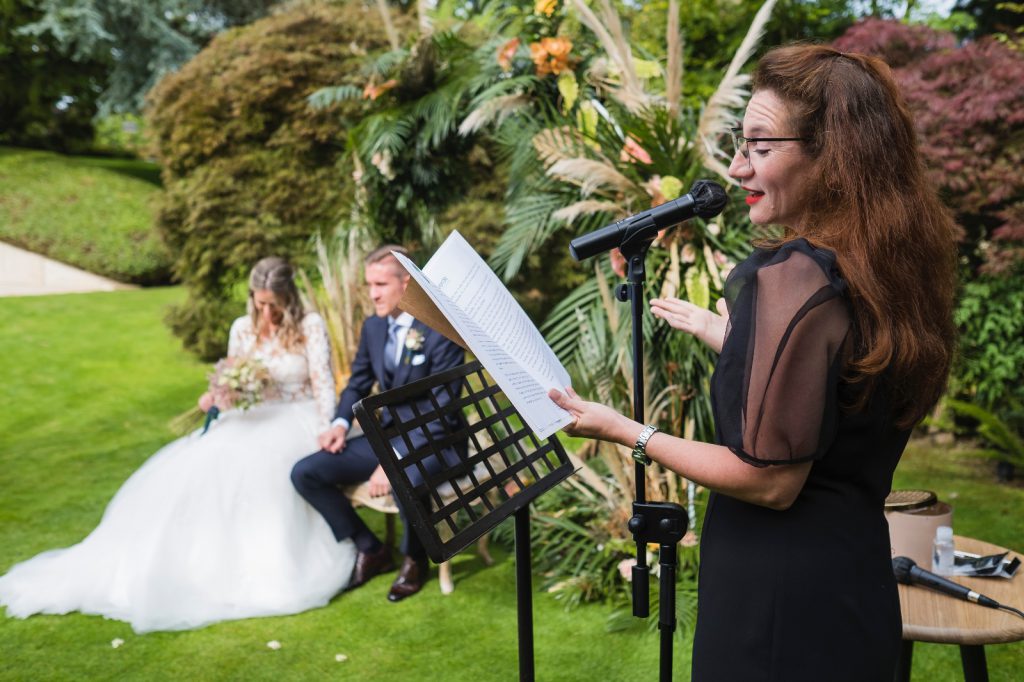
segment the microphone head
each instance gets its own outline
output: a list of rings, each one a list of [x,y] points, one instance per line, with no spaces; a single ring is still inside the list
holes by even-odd
[[[728,201],[726,192],[721,185],[709,180],[698,180],[692,186],[689,193],[694,201],[694,213],[705,220],[717,215],[723,210]]]
[[[916,565],[916,562],[909,558],[904,556],[900,556],[892,558],[893,571],[897,582],[904,584],[912,584],[911,572]]]

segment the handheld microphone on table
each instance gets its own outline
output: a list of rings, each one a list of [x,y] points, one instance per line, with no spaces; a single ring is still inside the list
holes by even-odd
[[[726,192],[719,184],[708,180],[699,180],[693,184],[689,193],[677,199],[670,201],[574,239],[570,243],[570,254],[577,261],[617,248],[622,248],[634,242],[652,241],[660,230],[679,224],[696,216],[707,219],[719,214],[728,202]]]
[[[990,608],[1005,610],[1024,617],[1020,610],[1002,604],[969,588],[944,578],[917,566],[913,560],[904,556],[899,556],[892,559],[893,572],[898,583],[910,585],[920,585],[959,599],[972,602]]]

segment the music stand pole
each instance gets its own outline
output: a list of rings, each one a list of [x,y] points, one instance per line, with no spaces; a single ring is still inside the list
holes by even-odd
[[[534,682],[534,664],[532,610],[532,590],[529,504],[515,512],[515,558],[517,601],[519,676],[521,682]]]

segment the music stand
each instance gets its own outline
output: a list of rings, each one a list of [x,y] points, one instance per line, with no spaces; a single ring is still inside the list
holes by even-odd
[[[463,365],[363,399],[354,405],[354,412],[392,485],[392,492],[400,502],[412,531],[417,533],[430,559],[437,563],[445,562],[510,516],[515,516],[515,550],[520,680],[534,680],[529,503],[570,475],[574,468],[556,435],[541,442],[524,422],[477,360]],[[401,459],[390,443],[399,438],[410,451]],[[424,446],[414,449],[409,434],[418,431],[426,437]],[[413,418],[399,419],[395,406],[412,407]],[[441,438],[427,428],[431,423],[445,426]],[[453,429],[445,417],[454,417],[458,427]],[[415,471],[419,484],[415,485],[409,471]]]

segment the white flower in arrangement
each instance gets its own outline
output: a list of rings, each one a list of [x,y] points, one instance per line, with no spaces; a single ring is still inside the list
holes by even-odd
[[[111,647],[115,649],[121,647],[125,642],[126,641],[120,638],[116,638],[111,641]]]
[[[269,649],[274,650],[279,650],[282,646],[280,642],[276,640],[270,640],[266,645]]]
[[[334,656],[336,657],[335,658],[336,662],[344,662],[348,660],[348,656],[344,654],[340,653],[339,653]]]

